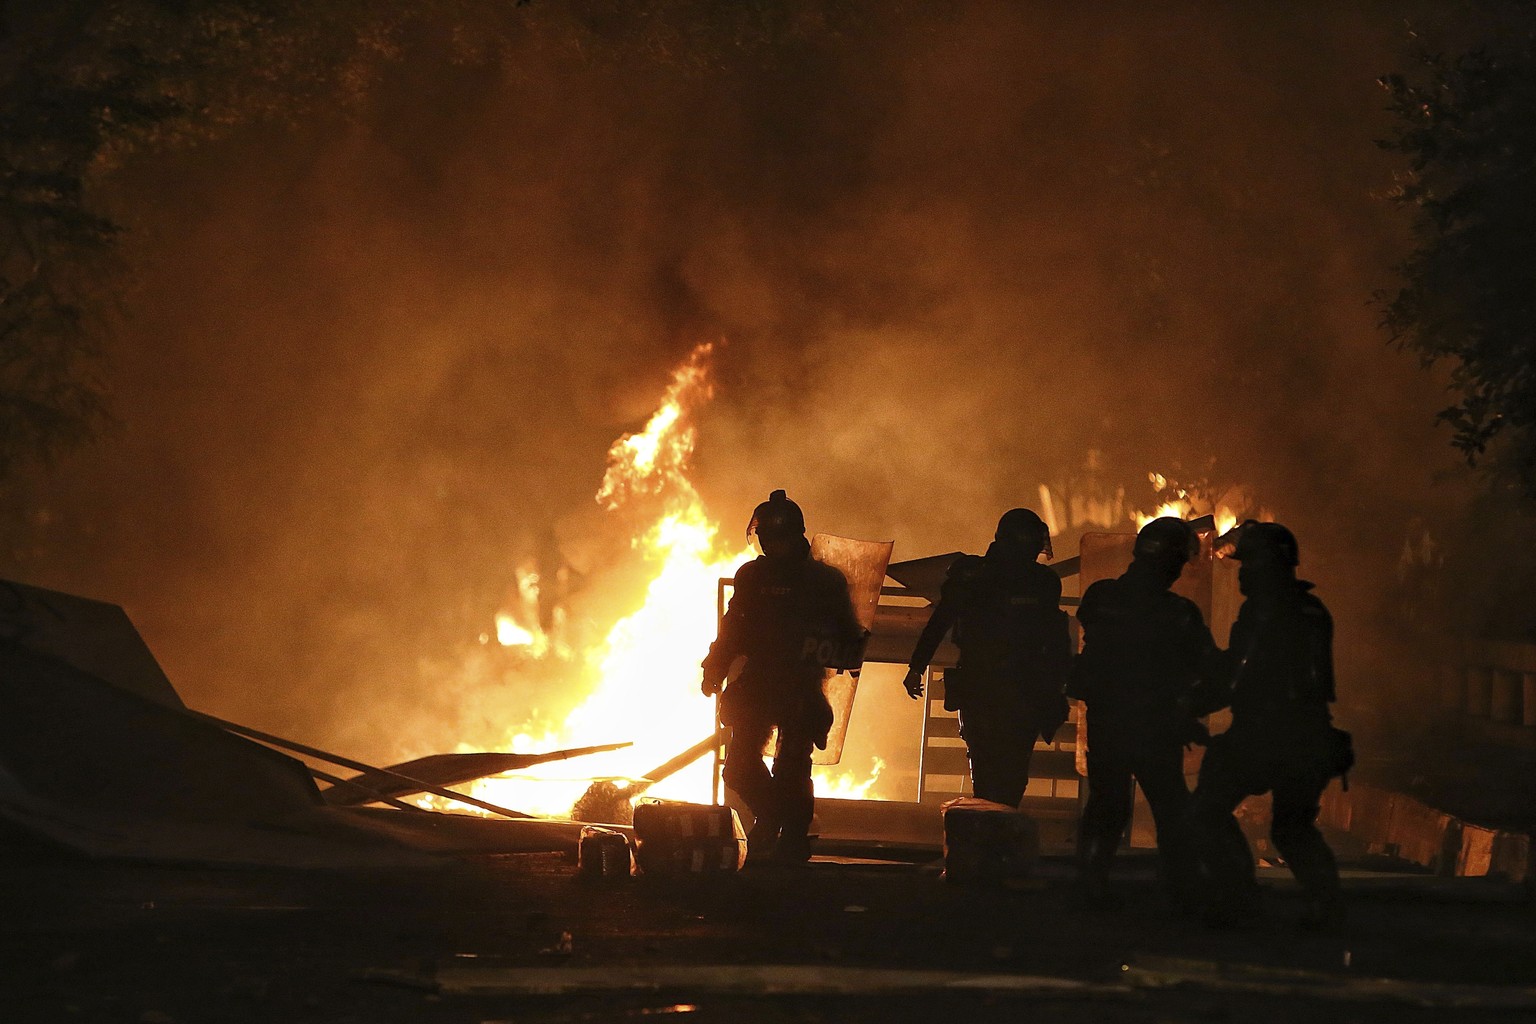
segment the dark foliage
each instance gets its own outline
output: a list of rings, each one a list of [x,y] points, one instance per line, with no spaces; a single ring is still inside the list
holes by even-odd
[[[92,191],[102,174],[136,148],[204,135],[243,118],[291,109],[305,97],[360,85],[362,69],[386,53],[403,5],[331,4],[315,7],[273,0],[202,3],[173,0],[84,0],[51,4],[9,2],[0,9],[0,352],[0,479],[33,458],[45,461],[94,435],[107,420],[107,389],[100,356],[122,270],[115,257],[121,227],[104,212]]]
[[[1422,55],[1416,76],[1392,75],[1382,78],[1396,122],[1395,132],[1380,144],[1410,160],[1393,198],[1413,213],[1417,242],[1414,252],[1399,268],[1405,284],[1393,294],[1385,294],[1384,324],[1398,346],[1418,354],[1425,366],[1446,361],[1455,402],[1438,414],[1454,431],[1452,442],[1471,464],[1484,468],[1498,487],[1536,500],[1536,200],[1536,13],[1527,8],[1494,44],[1454,56]]]

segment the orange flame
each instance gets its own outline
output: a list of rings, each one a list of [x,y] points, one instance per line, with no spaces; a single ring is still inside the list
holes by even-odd
[[[545,750],[627,740],[631,748],[567,763],[540,766],[518,775],[484,779],[469,788],[474,796],[528,812],[565,815],[595,777],[629,781],[710,735],[715,727],[713,703],[699,694],[700,661],[717,632],[717,584],[756,554],[750,547],[721,548],[715,527],[687,474],[696,438],[691,412],[713,396],[708,370],[715,345],[699,344],[674,372],[661,404],[641,432],[623,436],[610,447],[607,470],[595,500],[612,512],[643,498],[659,498],[665,511],[631,541],[654,570],[641,608],[616,622],[586,660],[586,677],[575,682],[590,694],[555,730],[540,730],[526,725],[512,734],[500,749]],[[646,791],[650,795],[702,801],[711,799],[712,758],[706,757]],[[871,791],[882,767],[878,762],[871,777],[818,774],[817,788],[823,795],[864,796]],[[505,615],[497,619],[497,638],[500,643],[525,645],[538,656],[540,635]]]
[[[1148,478],[1161,500],[1153,512],[1133,511],[1131,516],[1138,530],[1155,519],[1170,516],[1185,520],[1207,514],[1213,515],[1218,536],[1227,532],[1235,526],[1239,517],[1237,512],[1219,502],[1200,501],[1196,495],[1164,475],[1156,472],[1149,472]]]
[[[713,342],[697,345],[682,365],[676,369],[661,405],[651,417],[643,431],[623,436],[611,446],[608,455],[608,467],[595,499],[608,511],[616,510],[637,495],[671,494],[698,508],[700,518],[704,518],[698,496],[686,474],[695,445],[695,429],[688,415],[693,408],[713,398],[713,388],[708,376],[708,366],[714,350]]]

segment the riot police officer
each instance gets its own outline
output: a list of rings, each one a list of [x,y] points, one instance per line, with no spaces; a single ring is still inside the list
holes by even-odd
[[[768,856],[791,863],[809,859],[808,833],[814,810],[811,771],[813,748],[824,747],[833,721],[833,712],[823,690],[824,669],[814,653],[826,643],[857,643],[863,632],[852,607],[847,580],[839,570],[811,557],[802,510],[777,489],[754,512],[746,533],[757,538],[762,554],[736,571],[732,598],[716,638],[703,662],[702,691],[707,697],[722,691],[719,720],[730,729],[723,781],[742,798],[755,818],[748,837],[748,858],[759,863]],[[771,772],[764,761],[764,750],[775,727],[779,730],[779,741]],[[733,662],[742,655],[746,660],[741,673],[727,685],[723,682]]]
[[[1060,610],[1061,583],[1057,574],[1037,560],[1041,554],[1051,555],[1047,525],[1031,509],[1015,508],[1001,516],[993,542],[983,556],[962,555],[950,566],[939,600],[913,651],[904,685],[914,699],[922,695],[922,675],[945,635],[952,631],[960,653],[959,664],[945,673],[946,707],[959,712],[961,734],[966,744],[975,796],[1017,808],[1028,784],[1030,758],[1037,735],[1048,742],[1068,715],[1063,689],[1071,654],[1067,615]]]
[[[1280,524],[1249,521],[1237,529],[1232,557],[1240,560],[1239,587],[1245,598],[1231,633],[1227,692],[1211,703],[1222,707],[1229,699],[1233,718],[1229,729],[1212,740],[1201,768],[1191,810],[1202,861],[1207,870],[1212,923],[1235,924],[1255,910],[1256,888],[1251,850],[1232,813],[1245,797],[1272,791],[1271,839],[1310,899],[1305,923],[1322,926],[1338,923],[1342,916],[1336,860],[1315,824],[1321,794],[1331,778],[1347,770],[1353,759],[1348,733],[1332,728],[1329,705],[1335,698],[1332,652],[1333,623],[1325,605],[1311,593],[1314,584],[1298,579],[1299,549],[1293,533]]]
[[[1163,880],[1182,907],[1193,903],[1197,871],[1186,816],[1189,793],[1183,777],[1183,749],[1188,742],[1202,737],[1203,728],[1190,710],[1190,695],[1216,649],[1198,606],[1170,590],[1198,549],[1198,539],[1187,523],[1175,517],[1161,517],[1145,525],[1136,537],[1131,565],[1121,577],[1094,582],[1083,595],[1078,613],[1083,637],[1082,651],[1074,662],[1068,695],[1086,702],[1088,793],[1079,831],[1079,880],[1090,904],[1112,903],[1108,885],[1109,869],[1133,811],[1133,779],[1140,784],[1154,816]]]

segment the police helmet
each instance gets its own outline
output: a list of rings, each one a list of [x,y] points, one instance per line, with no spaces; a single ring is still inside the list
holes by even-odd
[[[1049,527],[1033,510],[1026,508],[1014,508],[1004,513],[996,526],[995,541],[1015,544],[1028,550],[1044,552],[1048,558],[1053,557]]]
[[[1251,564],[1267,564],[1293,568],[1299,565],[1299,546],[1293,533],[1286,527],[1278,523],[1247,520],[1238,528],[1235,548],[1229,557]]]
[[[767,501],[756,506],[746,531],[748,537],[757,534],[760,538],[766,535],[789,537],[803,535],[805,531],[805,523],[802,511],[796,503],[787,498],[786,492],[781,489],[772,491]]]
[[[1165,516],[1153,520],[1141,528],[1137,535],[1133,551],[1133,558],[1183,565],[1193,560],[1199,551],[1199,542],[1197,534],[1185,521],[1177,517]]]

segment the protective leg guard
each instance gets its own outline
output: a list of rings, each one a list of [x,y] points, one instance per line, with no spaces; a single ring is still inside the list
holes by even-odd
[[[1121,900],[1110,885],[1109,872],[1120,838],[1118,834],[1111,839],[1101,835],[1094,835],[1085,830],[1080,832],[1078,874],[1077,882],[1079,897],[1088,908],[1099,910],[1113,910],[1120,906]]]
[[[1306,827],[1292,831],[1282,827],[1278,818],[1271,837],[1298,882],[1307,893],[1307,905],[1301,920],[1302,927],[1315,930],[1334,930],[1343,924],[1345,913],[1340,894],[1340,882],[1335,858],[1318,830],[1309,821]]]
[[[797,864],[808,861],[811,855],[808,833],[814,814],[814,790],[811,778],[788,777],[776,780],[779,784],[779,796],[783,810],[782,827],[775,853],[775,859],[782,863]]]

